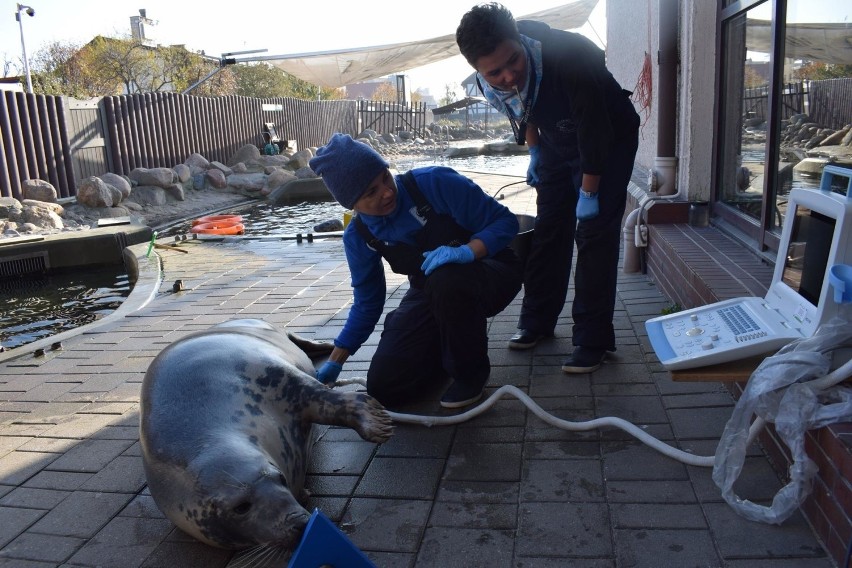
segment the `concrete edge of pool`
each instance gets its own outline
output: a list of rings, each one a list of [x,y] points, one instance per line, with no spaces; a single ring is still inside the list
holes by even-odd
[[[157,295],[162,280],[161,259],[153,251],[148,255],[149,244],[145,242],[128,246],[123,249],[123,256],[128,274],[135,275],[136,279],[128,296],[117,309],[102,318],[95,321],[6,351],[0,354],[0,362],[6,361],[34,354],[38,350],[48,351],[54,344],[77,336],[92,331],[97,328],[120,319],[148,305]]]

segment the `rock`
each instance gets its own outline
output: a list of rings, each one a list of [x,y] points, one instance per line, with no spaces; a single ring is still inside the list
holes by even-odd
[[[210,166],[210,162],[205,158],[201,155],[197,153],[193,153],[185,160],[184,164],[189,167],[192,173],[197,173],[196,170],[201,171],[207,170]]]
[[[130,179],[140,185],[148,185],[166,188],[175,182],[177,177],[173,169],[167,168],[155,168],[151,169],[141,168],[136,168],[130,172]]]
[[[49,182],[38,179],[25,180],[21,183],[22,189],[22,195],[25,199],[29,199],[44,202],[56,202],[57,198],[57,191]]]
[[[33,230],[45,229],[48,230],[60,230],[64,227],[62,219],[59,215],[47,208],[38,206],[24,206],[22,218],[25,224],[31,224],[34,228]]]
[[[121,205],[130,211],[135,212],[141,212],[145,209],[141,205],[132,201],[123,201]]]
[[[183,164],[177,164],[173,169],[180,183],[185,183],[191,179],[192,173],[191,169],[187,165]]]
[[[26,199],[21,202],[22,207],[23,206],[40,207],[46,209],[55,213],[60,216],[64,215],[64,210],[63,206],[57,203],[40,201],[35,200],[31,199]]]
[[[264,187],[262,193],[265,195],[288,182],[298,178],[294,173],[287,170],[277,169],[266,178]]]
[[[98,177],[108,185],[113,187],[119,191],[121,197],[120,197],[119,201],[125,199],[130,195],[132,187],[129,178],[113,173],[106,173],[99,176]]]
[[[165,188],[165,192],[174,200],[179,201],[185,201],[184,189],[181,184],[174,183],[169,186]]]
[[[10,197],[0,197],[0,218],[9,218],[11,210],[16,210],[20,211],[22,208],[21,202],[14,198]]]
[[[113,195],[105,182],[97,177],[93,176],[83,180],[77,191],[77,202],[88,207],[96,208],[99,207],[112,207],[113,203]]]
[[[262,190],[266,182],[267,176],[261,173],[235,173],[227,178],[227,185],[238,190],[244,191],[257,192]]]
[[[246,144],[237,150],[237,151],[228,161],[228,166],[233,166],[241,162],[246,163],[251,162],[255,162],[260,158],[261,154],[260,150],[255,146],[251,144]]]
[[[236,163],[238,164],[233,165],[232,170],[235,174],[243,173],[247,173],[248,169],[245,163],[241,162]]]
[[[314,226],[313,230],[317,232],[326,232],[343,231],[343,224],[342,220],[338,219],[330,219]]]
[[[292,168],[294,170],[298,170],[307,166],[310,160],[313,156],[310,150],[305,149],[297,152],[292,155],[287,163],[288,167]]]
[[[217,161],[211,161],[210,164],[211,170],[217,170],[224,174],[225,177],[229,176],[233,174],[233,170],[229,167]]]
[[[225,175],[221,170],[217,169],[211,169],[207,171],[206,176],[211,186],[217,189],[223,189],[227,187],[227,181]]]
[[[154,186],[136,186],[133,190],[129,199],[142,206],[149,205],[163,205],[167,203],[166,191],[163,188]]]
[[[319,177],[310,167],[306,166],[299,169],[295,171],[295,176],[300,179],[304,179],[315,178]]]

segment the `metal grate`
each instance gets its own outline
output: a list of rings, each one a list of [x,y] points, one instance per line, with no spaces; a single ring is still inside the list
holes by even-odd
[[[0,261],[0,278],[14,277],[38,273],[44,273],[49,267],[48,251],[38,251],[5,258]]]

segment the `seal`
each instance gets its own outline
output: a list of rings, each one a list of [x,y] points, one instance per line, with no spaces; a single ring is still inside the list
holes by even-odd
[[[158,507],[175,525],[206,544],[234,550],[257,546],[291,550],[297,545],[310,515],[303,506],[308,496],[303,485],[313,440],[313,423],[352,427],[365,440],[379,444],[388,440],[393,430],[391,419],[380,403],[365,393],[333,391],[316,380],[311,356],[327,355],[334,346],[283,333],[262,320],[233,320],[177,340],[158,354],[148,368],[142,384],[140,434],[144,469],[150,493]]]

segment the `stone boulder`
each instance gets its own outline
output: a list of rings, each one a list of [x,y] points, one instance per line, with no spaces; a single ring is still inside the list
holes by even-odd
[[[185,183],[191,179],[192,173],[190,167],[184,164],[177,164],[173,169],[180,183]]]
[[[206,171],[210,166],[210,162],[200,154],[196,153],[192,153],[185,161],[184,164],[189,167],[192,173],[196,173]]]
[[[46,207],[36,206],[26,206],[23,208],[22,219],[25,224],[28,223],[35,226],[36,230],[60,230],[64,228],[63,220],[58,214]]]
[[[175,201],[185,201],[184,189],[182,185],[177,183],[174,183],[165,188],[165,192]]]
[[[229,167],[222,163],[217,161],[211,161],[210,164],[210,170],[217,170],[223,173],[226,177],[233,174],[233,170]]]
[[[241,162],[246,163],[258,161],[261,155],[260,151],[255,145],[247,144],[237,150],[237,151],[227,162],[229,166],[233,166]]]
[[[107,173],[97,176],[108,185],[113,187],[118,190],[121,196],[121,200],[126,199],[131,193],[132,186],[129,178],[113,173]]]
[[[113,200],[113,193],[105,182],[97,177],[94,176],[84,179],[77,191],[76,201],[85,206],[93,208],[104,207],[112,207],[114,203]]]
[[[165,205],[167,202],[167,194],[165,189],[155,186],[140,185],[134,188],[129,199],[131,201],[143,206],[152,206]]]
[[[24,198],[44,202],[56,202],[58,194],[53,185],[46,181],[38,179],[22,181],[22,194]]]
[[[251,193],[261,191],[264,187],[268,177],[262,173],[236,173],[226,178],[228,186],[240,191],[246,191]]]
[[[131,180],[139,185],[147,185],[165,188],[175,183],[177,177],[174,171],[170,168],[154,168],[150,169],[142,168],[136,168],[130,172],[129,176]]]
[[[26,199],[21,202],[21,206],[40,207],[49,210],[55,213],[61,217],[64,213],[64,207],[58,203],[39,201],[30,199]]]
[[[218,189],[225,189],[227,186],[227,180],[225,174],[221,170],[217,169],[211,169],[206,172],[206,176],[209,183],[213,188]]]
[[[13,211],[19,211],[23,208],[22,203],[18,200],[14,198],[10,197],[0,197],[0,218],[9,218],[12,214]]]

